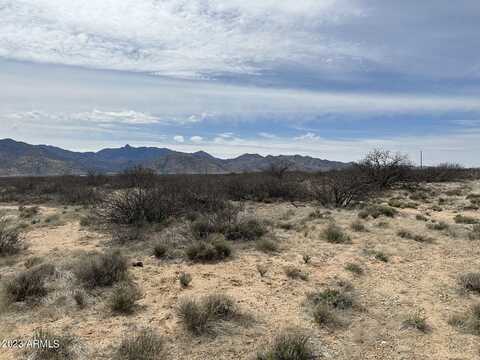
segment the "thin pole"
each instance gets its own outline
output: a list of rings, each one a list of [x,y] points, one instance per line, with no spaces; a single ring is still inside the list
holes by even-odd
[[[423,152],[421,149],[420,154],[420,168],[423,169]]]

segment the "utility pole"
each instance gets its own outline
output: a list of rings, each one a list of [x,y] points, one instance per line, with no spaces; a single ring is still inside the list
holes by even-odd
[[[420,154],[420,168],[423,169],[423,152],[421,149]]]

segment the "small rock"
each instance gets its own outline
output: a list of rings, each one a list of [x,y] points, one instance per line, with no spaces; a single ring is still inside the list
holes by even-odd
[[[139,261],[135,262],[131,265],[134,267],[143,267],[143,262]]]

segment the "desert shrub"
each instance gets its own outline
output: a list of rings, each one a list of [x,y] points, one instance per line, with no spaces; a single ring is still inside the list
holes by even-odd
[[[426,333],[429,329],[429,327],[427,323],[427,319],[422,313],[418,311],[408,315],[404,321],[402,322],[402,326],[405,328],[412,328],[420,331]]]
[[[225,233],[227,228],[228,224],[223,223],[223,224],[216,221],[210,217],[206,216],[202,216],[191,223],[190,229],[193,235],[196,239],[202,240],[207,238],[213,234],[217,233],[222,234],[220,233]]]
[[[332,223],[322,232],[322,236],[327,242],[332,243],[338,244],[345,243],[350,243],[351,241],[350,237],[346,234],[342,228]]]
[[[383,216],[393,218],[398,212],[396,209],[389,206],[381,205],[372,205],[361,211],[358,214],[359,217],[365,219],[369,217],[370,216],[375,219],[381,216]]]
[[[110,286],[127,278],[128,266],[126,258],[118,251],[104,253],[100,254],[96,253],[85,256],[78,262],[74,268],[74,272],[79,281],[87,288],[92,288]]]
[[[162,222],[168,217],[169,213],[165,203],[157,201],[156,190],[150,189],[139,188],[137,189],[130,189],[110,195],[102,201],[97,210],[99,215],[105,222],[114,224],[127,225],[141,224],[147,222]]]
[[[449,320],[449,324],[458,328],[463,332],[479,336],[480,334],[480,304],[475,304],[477,305],[472,306],[470,310],[463,314],[451,316]]]
[[[389,256],[384,253],[380,251],[376,251],[374,255],[374,257],[375,259],[383,262],[388,262],[389,260]]]
[[[166,257],[168,253],[169,249],[169,246],[164,242],[158,242],[154,245],[153,249],[153,253],[155,257],[160,259]]]
[[[475,224],[477,225],[474,225],[471,232],[470,232],[468,236],[470,240],[480,240],[480,224]]]
[[[77,355],[74,346],[76,342],[75,338],[69,335],[58,335],[46,330],[39,329],[33,335],[33,340],[38,342],[44,346],[35,347],[31,349],[28,358],[34,360],[72,360],[77,359]]]
[[[429,223],[426,225],[428,229],[440,231],[447,230],[449,229],[449,225],[445,222],[441,221],[437,223]]]
[[[311,255],[307,254],[303,254],[302,257],[302,259],[305,264],[309,264],[310,263],[312,258]]]
[[[212,334],[214,331],[214,325],[219,321],[228,321],[233,320],[241,315],[233,299],[223,294],[213,294],[205,297],[200,300],[190,299],[182,301],[177,310],[177,314],[183,323],[186,329],[193,334],[199,336],[199,335]]]
[[[265,237],[260,239],[256,242],[256,246],[257,250],[267,253],[273,253],[279,251],[279,248],[277,240],[276,240],[272,237]]]
[[[414,202],[402,201],[399,199],[395,198],[388,200],[388,205],[392,207],[399,208],[403,209],[410,208],[414,209],[418,207],[418,204]]]
[[[92,215],[86,215],[88,216],[83,216],[81,217],[79,222],[80,226],[85,227],[91,226],[91,225],[95,224],[95,223],[97,219]]]
[[[29,269],[44,262],[45,260],[44,258],[35,256],[27,259],[24,264],[25,268]]]
[[[156,333],[152,330],[148,329],[143,329],[132,334],[130,333],[126,334],[113,358],[115,360],[155,360],[163,358],[164,344],[164,340]]]
[[[364,272],[361,266],[357,264],[353,263],[349,263],[345,266],[345,270],[346,270],[353,273],[354,274],[358,275],[362,275]]]
[[[249,219],[244,219],[239,222],[234,224],[227,229],[225,235],[228,240],[239,240],[252,241],[258,239],[267,233],[267,229],[265,225],[256,219],[253,218]]]
[[[20,206],[18,210],[19,210],[19,217],[24,219],[28,219],[38,215],[39,211],[39,207],[38,206],[34,206],[30,207]]]
[[[188,273],[182,272],[179,276],[179,281],[182,287],[184,288],[188,287],[192,280],[192,276]]]
[[[340,170],[334,170],[318,174],[317,177],[310,182],[311,189],[314,199],[318,201],[325,206],[344,207],[348,207],[354,203],[364,199],[370,193],[374,190],[366,178],[360,173],[356,167],[349,167],[351,168]]]
[[[319,326],[334,327],[340,325],[341,321],[333,309],[329,306],[325,304],[321,303],[314,307],[312,312],[314,320]]]
[[[86,304],[87,306],[87,301],[85,292],[81,290],[75,290],[72,295],[73,298],[77,306],[81,309],[85,308]]]
[[[364,175],[368,178],[369,182],[374,184],[381,189],[387,188],[400,181],[407,179],[412,165],[407,156],[399,153],[392,153],[392,152],[380,149],[375,149],[369,153],[360,161],[356,165]]]
[[[413,240],[417,242],[424,243],[429,243],[433,242],[433,239],[430,238],[422,235],[416,234],[414,234],[409,231],[405,229],[402,229],[397,232],[397,235],[402,238]]]
[[[8,221],[5,217],[0,217],[0,257],[10,255],[17,254],[25,247],[24,238],[20,231],[16,228],[10,225]]]
[[[355,221],[351,223],[350,227],[353,231],[360,232],[366,232],[367,230],[367,229],[363,223],[359,221]]]
[[[260,352],[256,355],[256,360],[311,360],[316,357],[309,343],[309,336],[306,335],[296,330],[288,330],[276,337],[268,350]]]
[[[307,281],[308,279],[308,274],[304,272],[300,269],[296,267],[292,266],[286,266],[284,269],[286,276],[292,279],[300,279],[304,281]]]
[[[197,241],[190,244],[186,249],[186,254],[189,259],[196,262],[206,262],[219,261],[230,257],[233,251],[231,245],[227,241],[219,239],[215,240],[216,239],[208,241]]]
[[[424,221],[426,221],[424,222],[428,221],[428,218],[426,216],[419,214],[417,214],[415,218],[417,219],[415,220]]]
[[[268,271],[268,267],[266,265],[258,264],[257,264],[256,268],[261,277],[264,277]]]
[[[135,284],[131,282],[121,282],[114,287],[112,292],[110,296],[109,303],[110,310],[114,313],[125,314],[130,314],[134,311],[136,306],[136,302],[141,298],[141,292]]]
[[[471,217],[458,214],[458,215],[455,216],[454,220],[456,223],[465,224],[476,224],[479,222],[478,219]]]
[[[465,290],[480,293],[480,273],[468,273],[460,276],[458,281],[460,286]]]
[[[312,305],[317,306],[320,304],[326,305],[335,309],[344,310],[349,309],[353,307],[354,303],[353,297],[346,291],[342,289],[328,288],[326,290],[314,292],[307,294],[307,301],[311,303]]]
[[[45,296],[48,292],[46,285],[46,280],[55,273],[55,267],[50,264],[41,264],[18,274],[13,278],[7,281],[4,288],[7,300],[9,302],[36,301]]]
[[[145,230],[139,223],[134,226],[125,227],[127,226],[115,227],[112,231],[112,241],[118,244],[123,245],[132,243],[145,241],[146,237]]]

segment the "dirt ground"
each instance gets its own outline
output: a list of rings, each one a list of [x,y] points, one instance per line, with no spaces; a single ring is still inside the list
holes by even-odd
[[[101,251],[112,246],[108,235],[80,225],[79,221],[86,209],[41,206],[39,218],[54,220],[30,225],[26,229],[29,248],[18,255],[0,259],[0,282],[25,268],[25,262],[32,257],[41,257],[56,265],[58,272],[47,297],[38,305],[17,304],[0,312],[0,339],[28,339],[37,328],[46,328],[58,334],[69,333],[78,338],[80,359],[108,359],[124,337],[143,327],[153,328],[166,338],[166,359],[251,359],[283,329],[295,327],[307,330],[319,358],[332,359],[458,360],[480,359],[480,342],[478,336],[466,334],[448,324],[449,317],[465,310],[480,300],[478,295],[460,292],[457,280],[461,274],[480,271],[480,247],[478,241],[469,240],[467,235],[471,225],[455,224],[454,217],[458,214],[480,218],[480,210],[464,210],[467,193],[480,193],[480,182],[427,185],[437,193],[416,208],[400,209],[396,217],[361,220],[369,231],[356,233],[349,226],[358,219],[358,210],[331,210],[319,208],[313,204],[274,203],[270,204],[249,203],[246,209],[272,224],[272,231],[280,241],[280,251],[275,254],[266,254],[247,244],[235,245],[235,254],[231,260],[212,264],[195,264],[185,260],[159,260],[141,246],[122,250],[133,261],[143,261],[144,267],[131,267],[129,271],[143,292],[139,310],[128,316],[111,315],[106,303],[108,289],[88,295],[86,308],[78,309],[71,296],[77,286],[67,266],[85,251]],[[180,299],[222,292],[233,297],[243,311],[252,315],[254,321],[247,326],[229,326],[217,337],[192,337],[182,326],[175,311]],[[353,285],[355,298],[362,309],[351,313],[345,326],[331,330],[319,327],[313,320],[305,305],[305,295],[340,281],[348,281]],[[352,240],[352,244],[331,244],[322,239],[321,233],[333,219],[347,231]],[[401,326],[406,317],[417,311],[424,313],[430,330],[425,333]],[[401,228],[433,238],[432,244],[398,237],[397,233]],[[444,221],[450,225],[449,230],[439,231],[428,229],[425,222],[416,218],[420,213],[430,220]],[[284,270],[289,264],[298,267],[309,275],[307,281],[287,278]],[[23,351],[0,348],[0,359],[20,359]],[[193,278],[191,285],[184,289],[179,285],[178,276],[182,272],[189,272]],[[365,272],[359,276],[344,269],[347,263],[358,263]],[[0,208],[14,219],[18,214],[18,205],[7,204]],[[388,263],[375,259],[368,250],[381,251],[389,256]],[[386,202],[394,196],[405,197],[405,191],[398,190],[379,200]],[[309,217],[314,210],[332,213],[326,218]],[[259,263],[268,267],[268,272],[262,278],[256,268]],[[451,189],[461,189],[460,195],[446,195]],[[305,253],[313,259],[306,265],[302,258]],[[441,212],[436,206],[441,197]]]

